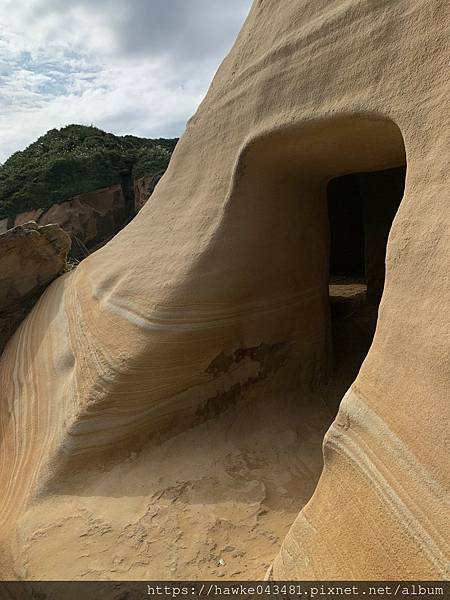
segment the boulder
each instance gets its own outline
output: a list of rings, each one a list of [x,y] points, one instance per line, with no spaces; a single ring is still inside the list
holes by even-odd
[[[34,222],[29,222],[22,225],[17,226],[0,235],[0,353],[20,322],[28,312],[48,285],[64,270],[68,253],[70,249],[70,238],[61,228],[53,224],[39,226]]]

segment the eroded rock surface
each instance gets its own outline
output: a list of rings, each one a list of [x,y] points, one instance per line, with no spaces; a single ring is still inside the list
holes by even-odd
[[[38,222],[40,217],[44,212],[44,210],[40,208],[28,211],[18,214],[13,221],[13,226],[23,225],[31,221]]]
[[[275,554],[270,576],[277,579],[442,579],[449,575],[449,431],[450,246],[447,149],[448,56],[450,4],[444,0],[384,2],[309,0],[256,0],[231,53],[222,64],[207,95],[176,148],[167,173],[137,217],[108,244],[85,260],[74,272],[59,279],[40,300],[7,347],[0,368],[0,572],[3,577],[60,578],[147,576],[151,563],[165,554],[164,533],[170,529],[187,563],[171,555],[167,567],[174,578],[198,567],[211,541],[222,552],[230,544],[211,525],[230,509],[243,517],[267,506],[269,471],[236,469],[229,488],[226,484],[199,481],[226,471],[227,455],[216,451],[214,438],[207,438],[208,417],[219,419],[248,401],[246,421],[263,416],[259,400],[268,398],[274,416],[291,396],[301,418],[289,452],[293,472],[302,471],[292,489],[315,490]],[[333,364],[329,299],[329,225],[324,188],[331,177],[403,167],[408,159],[405,193],[389,233],[384,289],[373,343],[324,440],[324,467],[317,486],[316,452],[324,427],[310,394],[328,381]],[[178,445],[170,477],[155,484],[154,447],[194,432],[188,445]],[[207,464],[192,476],[182,467],[200,445]],[[282,456],[291,418],[264,454]],[[270,348],[284,349],[274,368],[266,369],[264,356]],[[125,459],[139,456],[139,475]],[[262,577],[269,555],[264,551],[258,575]],[[260,435],[273,418],[268,413],[260,424]],[[93,561],[84,560],[86,534]],[[65,548],[64,560],[48,561]],[[65,527],[52,528],[49,514]],[[186,520],[197,524],[185,535]],[[219,463],[209,462],[209,451]]]
[[[34,222],[29,222],[12,229],[0,235],[0,353],[8,340],[19,324],[48,285],[64,270],[68,253],[70,248],[70,239],[66,233],[56,225],[39,226]]]
[[[156,178],[153,176],[145,176],[138,179],[134,182],[134,187],[135,209],[136,213],[140,211],[143,206],[145,205],[155,186]]]
[[[123,225],[128,212],[121,184],[109,187],[78,195],[62,203],[55,204],[45,211],[39,209],[18,215],[15,219],[15,225],[21,224],[31,219],[42,225],[55,223],[72,237],[73,252],[80,257],[84,257],[87,249],[111,238]]]
[[[11,219],[7,218],[3,218],[5,219],[0,219],[0,234],[4,233],[9,229],[11,228]]]

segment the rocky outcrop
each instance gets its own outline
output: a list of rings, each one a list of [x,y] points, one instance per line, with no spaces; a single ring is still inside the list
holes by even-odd
[[[70,578],[146,576],[144,561],[166,550],[160,543],[166,533],[152,525],[162,509],[166,530],[175,523],[158,489],[145,484],[155,473],[150,446],[230,407],[252,406],[244,420],[259,423],[262,439],[269,419],[257,411],[260,397],[271,402],[273,414],[279,415],[288,397],[309,416],[292,437],[299,469],[314,490],[283,542],[275,548],[270,577],[277,579],[442,579],[447,576],[450,555],[448,430],[450,375],[448,364],[450,329],[450,246],[447,155],[448,39],[449,3],[442,0],[421,0],[368,2],[336,0],[257,0],[229,56],[222,64],[207,95],[178,144],[165,177],[136,218],[111,241],[48,290],[7,346],[0,369],[0,489],[0,561],[3,576],[41,579],[43,562],[47,579],[64,578],[47,556],[64,556]],[[314,418],[321,402],[312,392],[330,375],[332,356],[328,282],[329,228],[325,191],[328,180],[344,175],[404,167],[408,159],[405,193],[389,233],[384,290],[373,343],[324,440],[324,465],[318,486],[311,470],[311,442],[321,437],[324,421]],[[214,437],[208,445],[178,446],[180,459],[168,484],[172,495],[193,507],[215,502],[209,481],[208,493],[179,485],[186,461],[201,466],[216,449]],[[230,477],[240,478],[244,496],[249,472],[231,448],[218,459]],[[266,494],[262,486],[254,486],[247,494],[250,515],[257,516]],[[204,543],[213,549],[228,519],[217,517]],[[226,510],[232,510],[235,496],[228,489],[222,493]],[[183,513],[182,534],[188,523],[200,513]],[[242,431],[238,417],[227,425],[231,433]],[[203,442],[207,428],[198,426],[197,435]]]
[[[87,254],[87,250],[108,240],[120,230],[129,214],[121,185],[115,185],[109,187],[78,195],[62,203],[55,204],[45,211],[39,209],[18,215],[15,219],[15,226],[31,219],[42,225],[56,223],[72,237],[72,254],[79,258],[83,257]]]
[[[50,223],[58,223],[71,237],[75,244],[81,244],[89,248],[112,237],[123,225],[126,215],[125,199],[120,184],[110,187],[79,195],[63,203],[54,205],[39,218],[39,222],[43,224]]]
[[[135,208],[136,214],[144,206],[148,199],[150,195],[150,186],[152,178],[146,177],[141,177],[134,182],[134,188]]]
[[[70,237],[56,225],[39,226],[34,222],[29,222],[12,229],[0,235],[0,354],[8,340],[17,327],[48,285],[64,270],[68,253],[70,248]]]
[[[157,183],[161,177],[161,174],[156,174],[158,175],[145,176],[135,180],[134,185],[135,211],[136,213],[139,212],[146,203],[153,191]]]
[[[46,210],[37,209],[18,214],[14,220],[6,219],[0,222],[0,226],[4,231],[13,226],[21,225],[30,221],[34,221],[40,224],[56,223],[72,237],[72,254],[78,258],[84,258],[89,250],[98,246],[112,238],[124,225],[129,217],[142,208],[152,193],[156,184],[161,177],[161,173],[154,175],[141,177],[134,182],[134,207],[128,206],[122,185],[116,185],[86,193],[80,194],[61,203],[55,204]]]
[[[13,226],[23,225],[30,222],[30,221],[37,222],[39,221],[39,219],[44,212],[44,210],[40,208],[32,210],[22,213],[18,214],[13,221]]]
[[[0,220],[0,234],[2,234],[6,232],[7,230],[11,228],[11,222],[12,220],[8,218],[6,218]]]
[[[103,131],[95,127],[72,124],[59,129],[51,129],[24,150],[17,152],[0,167],[0,219],[18,217],[16,224],[38,219],[42,213],[59,204],[78,198],[83,202],[104,205],[104,197],[97,200],[96,196],[110,189],[112,195],[119,184],[126,201],[126,216],[117,223],[117,214],[113,216],[114,226],[100,243],[113,236],[117,230],[117,226],[122,227],[134,214],[133,182],[146,175],[152,190],[165,171],[178,139],[161,139],[153,140],[130,135],[119,136]],[[104,218],[104,207],[100,205],[100,211]],[[98,235],[93,246],[99,245]]]

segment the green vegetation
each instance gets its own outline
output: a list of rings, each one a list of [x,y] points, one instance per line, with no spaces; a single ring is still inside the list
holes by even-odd
[[[131,136],[116,136],[91,126],[70,125],[61,129],[52,129],[23,151],[14,153],[0,168],[0,218],[13,217],[22,212],[38,208],[48,209],[53,204],[63,202],[75,195],[128,181],[128,185],[134,180],[145,175],[151,177],[153,188],[165,170],[178,139],[148,139]]]

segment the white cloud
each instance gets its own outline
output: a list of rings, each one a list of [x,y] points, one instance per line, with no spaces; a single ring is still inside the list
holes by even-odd
[[[74,123],[92,124],[109,131],[153,137],[180,135],[188,118],[196,110],[220,61],[232,43],[249,9],[250,0],[127,0],[73,0],[70,4],[56,0],[30,0],[20,3],[15,0],[0,0],[1,15],[0,32],[0,161],[4,161],[11,153],[24,147],[51,128]]]

